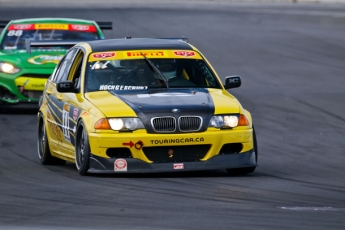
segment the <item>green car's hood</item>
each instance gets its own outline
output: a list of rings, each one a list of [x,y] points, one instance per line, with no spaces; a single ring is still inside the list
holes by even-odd
[[[58,49],[42,49],[32,50],[31,55],[27,54],[25,50],[0,50],[0,62],[9,62],[19,68],[42,68],[53,69],[58,63],[67,51],[66,49]]]

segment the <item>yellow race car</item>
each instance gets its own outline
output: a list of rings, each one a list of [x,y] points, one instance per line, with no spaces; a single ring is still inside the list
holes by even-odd
[[[224,85],[202,53],[185,39],[124,38],[74,43],[68,43],[71,47],[57,66],[45,85],[44,93],[39,102],[38,123],[38,155],[42,164],[63,164],[67,161],[74,162],[80,174],[95,173],[135,173],[168,172],[225,169],[231,173],[252,173],[257,165],[258,152],[255,133],[251,115],[227,89],[239,87],[242,79],[238,76],[226,77]],[[43,44],[28,44],[28,53],[31,46],[43,46]]]

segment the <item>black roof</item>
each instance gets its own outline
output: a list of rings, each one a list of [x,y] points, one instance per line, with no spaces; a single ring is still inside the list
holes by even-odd
[[[147,49],[145,50],[154,49],[152,50],[159,49],[185,49],[190,50],[193,48],[189,44],[183,41],[178,40],[174,39],[166,39],[144,38],[130,38],[128,39],[110,39],[90,41],[88,43],[91,47],[93,52],[99,52],[113,50],[142,50]]]

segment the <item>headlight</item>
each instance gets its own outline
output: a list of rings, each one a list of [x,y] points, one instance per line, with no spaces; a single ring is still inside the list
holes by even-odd
[[[209,127],[224,128],[233,128],[237,126],[248,126],[249,124],[249,122],[247,118],[244,114],[238,114],[236,115],[219,115],[211,117],[209,125]]]
[[[213,116],[210,121],[209,126],[209,127],[224,128],[233,128],[237,126],[238,124],[238,119],[239,121],[238,115],[220,115],[216,116]]]
[[[135,130],[144,128],[144,126],[142,122],[139,118],[112,118],[108,119],[111,129],[119,131],[120,130]]]
[[[0,62],[0,72],[11,74],[14,74],[19,72],[20,70],[20,69],[9,63],[4,62]]]

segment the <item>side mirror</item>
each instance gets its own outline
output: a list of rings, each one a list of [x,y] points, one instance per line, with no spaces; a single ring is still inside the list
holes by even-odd
[[[63,93],[70,92],[74,92],[74,83],[71,81],[65,81],[57,83],[56,87],[58,92]]]
[[[241,80],[240,76],[227,76],[229,77],[225,77],[225,86],[224,84],[225,89],[236,88],[241,86]]]

